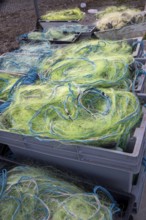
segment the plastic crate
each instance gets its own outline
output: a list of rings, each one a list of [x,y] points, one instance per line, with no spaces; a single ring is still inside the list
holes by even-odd
[[[94,34],[95,34],[97,38],[101,39],[116,40],[126,39],[130,37],[130,38],[143,36],[145,34],[146,26],[146,22],[143,23],[131,25],[128,25],[119,29],[110,29],[110,30],[94,32]]]
[[[67,27],[70,27],[71,25],[74,26],[74,30],[76,26],[76,25],[80,25],[76,22],[71,22],[55,21],[39,21],[36,25],[36,30],[42,31],[46,31],[50,29],[48,28],[56,27],[54,28],[59,27],[60,27],[64,25]],[[95,30],[96,32],[96,28],[95,25],[85,25],[86,27],[86,31],[84,30],[79,31],[81,32],[76,32],[78,35],[78,33],[83,37],[87,37],[85,36],[91,37],[94,32]]]
[[[19,43],[23,42],[30,43],[36,43],[49,42],[55,44],[67,44],[74,43],[79,39],[80,35],[80,33],[74,33],[74,37],[73,35],[72,39],[68,40],[59,39],[49,40],[45,39],[37,40],[28,39],[28,38],[27,36],[23,36],[23,35],[19,37],[18,36],[18,41]],[[34,32],[38,32],[38,30],[34,30]]]
[[[96,178],[100,179],[100,184],[102,185],[106,183],[106,187],[110,187],[112,182],[113,189],[121,190],[127,192],[131,192],[133,185],[133,180],[134,176],[140,172],[142,160],[145,148],[145,138],[146,118],[146,114],[144,113],[142,121],[140,127],[135,130],[132,140],[128,143],[129,152],[122,152],[103,148],[83,145],[67,145],[58,141],[53,140],[49,139],[47,141],[42,139],[41,141],[35,138],[30,136],[26,136],[3,131],[0,131],[0,143],[8,145],[14,154],[27,157],[31,157],[35,159],[49,162],[49,164],[55,165],[66,168],[90,177],[96,182]]]
[[[142,195],[144,191],[144,188],[146,180],[146,174],[145,169],[146,169],[145,165],[142,165],[141,168],[139,175],[138,173],[137,181],[135,185],[133,185],[132,192],[132,193],[135,197],[136,198],[135,201],[133,209],[134,213],[137,213],[139,211],[142,199]]]

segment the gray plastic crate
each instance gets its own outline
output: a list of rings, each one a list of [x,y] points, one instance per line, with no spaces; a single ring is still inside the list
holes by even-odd
[[[128,25],[119,29],[110,29],[110,30],[94,32],[97,38],[102,39],[115,40],[126,39],[130,37],[132,38],[143,36],[145,34],[146,26],[146,22],[143,23],[130,25]]]
[[[140,172],[141,166],[141,162],[143,157],[145,146],[145,137],[144,139],[146,124],[146,113],[144,112],[143,118],[140,127],[136,129],[133,136],[136,140],[133,145],[133,149],[132,153],[116,151],[108,149],[97,147],[82,145],[66,145],[58,141],[52,140],[39,140],[33,137],[10,133],[4,131],[0,131],[0,143],[7,144],[10,148],[14,154],[27,157],[31,157],[39,160],[43,160],[48,162],[53,165],[56,165],[60,167],[64,167],[74,171],[90,177],[96,182],[97,177],[101,185],[106,184],[107,187],[112,187],[116,189],[125,191],[126,192],[131,192],[133,184],[133,180],[134,176]]]
[[[134,186],[133,184],[132,191],[131,193],[135,196],[136,201],[135,199],[134,212],[136,212],[136,214],[139,210],[142,199],[142,195],[144,191],[144,189],[146,178],[146,167],[143,165],[142,164],[140,171],[139,175],[138,173],[138,178],[136,183]]]

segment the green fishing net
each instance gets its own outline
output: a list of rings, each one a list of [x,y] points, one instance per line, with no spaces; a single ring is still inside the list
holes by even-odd
[[[33,43],[23,42],[20,44],[20,48],[14,52],[18,53],[27,54],[27,56],[31,56],[33,54],[40,54],[38,55],[53,53],[52,47],[51,46],[49,42],[45,42]]]
[[[50,28],[49,31],[45,32],[47,33],[43,32],[32,32],[28,34],[28,39],[31,40],[48,41],[46,40],[51,41],[59,40],[62,41],[71,41],[75,38],[76,34],[75,33],[73,34],[74,33],[63,32],[62,30],[58,30],[58,28]]]
[[[31,69],[38,66],[44,58],[52,56],[54,48],[51,48],[50,44],[46,42],[43,42],[39,44],[27,44],[27,46],[24,42],[19,49],[14,51],[0,56],[0,69],[1,73],[2,71],[10,73],[19,73],[23,75],[25,74]]]
[[[111,41],[105,40],[107,41],[102,40],[98,40],[88,39],[90,40],[86,40],[78,42],[75,44],[69,45],[60,49],[59,51],[59,48],[56,55],[55,53],[55,57],[58,53],[58,56],[61,55],[64,57],[68,57],[73,55],[79,57],[90,57],[103,54],[104,56],[109,55],[112,57],[113,55],[118,56],[119,53],[120,57],[122,54],[125,58],[126,55],[126,58],[131,55],[132,51],[132,47],[127,44],[126,40],[118,41]],[[131,58],[132,60],[132,55]]]
[[[29,73],[31,76],[31,70],[28,74],[27,85],[19,83],[14,88],[12,93],[8,95],[11,99],[11,103],[0,118],[0,129],[23,134],[29,135],[40,138],[53,139],[68,143],[80,143],[104,147],[112,145],[124,148],[130,131],[140,118],[140,106],[136,97],[131,93],[127,92],[131,86],[131,73],[128,66],[133,62],[133,58],[131,54],[131,47],[127,45],[125,41],[119,42],[115,42],[96,40],[89,40],[73,45],[65,46],[54,50],[47,58],[45,56],[38,64],[38,71],[39,79],[32,85],[28,85],[29,81]],[[27,52],[29,49],[24,45],[22,49],[19,53],[26,50],[26,55],[31,54],[35,49],[31,47],[31,53]],[[7,91],[4,96],[8,97]],[[37,45],[36,51],[39,50]],[[49,52],[52,51],[51,46]]]
[[[5,100],[5,102],[8,98],[10,90],[15,82],[19,79],[20,75],[14,74],[10,74],[1,72],[0,75],[0,98],[1,100]]]
[[[77,44],[65,47],[58,49],[50,59],[44,59],[40,66],[39,71],[39,75],[41,79],[48,80],[55,84],[59,84],[69,82],[79,86],[97,86],[110,87],[119,84],[123,80],[127,79],[129,74],[128,66],[133,62],[133,58],[131,54],[131,48],[124,42],[120,43],[120,44],[116,42],[114,43],[106,41],[91,40],[91,41],[82,42]]]
[[[41,57],[39,55],[35,55],[35,54],[30,56],[27,54],[20,52],[10,52],[12,53],[7,53],[4,55],[0,56],[0,70],[12,73],[20,73],[24,74],[28,72],[32,66],[33,67],[36,66],[40,60]]]
[[[136,9],[132,8],[134,9],[127,8],[124,6],[118,7],[114,6],[106,8],[103,12],[97,14],[98,21],[96,25],[101,31],[110,29],[115,28],[120,28],[127,25],[141,23],[146,21],[146,17],[144,13],[140,12],[140,10]]]
[[[41,16],[41,19],[44,20],[59,21],[67,21],[76,20],[80,20],[84,18],[84,14],[79,8],[75,8],[73,9],[68,9],[57,11],[48,12],[46,15]]]
[[[42,32],[37,31],[28,33],[27,35],[27,39],[35,41],[68,41],[72,41],[76,36],[76,34],[81,33],[89,32],[90,31],[90,27],[88,26],[77,24],[70,24],[70,22],[66,22],[68,23],[63,25],[61,24],[58,26],[54,26],[54,27],[50,25],[49,29],[47,31],[45,30]],[[22,36],[24,36],[23,34]]]
[[[69,142],[90,144],[96,146],[104,146],[108,144],[119,143],[120,146],[124,148],[127,135],[139,119],[140,115],[140,108],[138,100],[132,93],[124,91],[118,91],[111,88],[105,89],[92,88],[88,89],[76,87],[69,84],[64,86],[53,86],[50,84],[27,86],[27,91],[25,86],[20,87],[15,94],[14,100],[9,109],[4,112],[0,119],[0,124],[1,128],[14,132],[36,136],[51,138]],[[21,112],[22,117],[20,117],[19,112]]]
[[[27,167],[16,167],[8,172],[7,181],[4,191],[0,199],[0,219],[3,220],[44,220],[66,220],[64,219],[73,220],[111,220],[114,218],[112,216],[114,211],[112,206],[116,205],[111,201],[109,197],[108,192],[102,194],[105,194],[103,198],[96,193],[88,193],[78,187],[70,181],[68,182],[62,178],[58,176],[55,170],[42,169],[30,167],[26,166]]]

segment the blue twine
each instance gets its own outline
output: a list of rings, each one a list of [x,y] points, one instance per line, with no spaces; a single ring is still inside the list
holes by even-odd
[[[8,170],[4,169],[3,169],[1,174],[0,172],[0,188],[1,186],[0,194],[0,198],[2,198],[4,192],[7,182],[7,171]]]
[[[11,96],[12,95],[16,87],[19,85],[19,86],[24,85],[30,85],[36,82],[37,79],[39,78],[37,72],[37,68],[35,67],[31,69],[30,69],[27,74],[23,76],[18,80],[16,82],[13,86],[10,91]]]
[[[8,101],[7,101],[0,105],[0,113],[2,113],[11,105],[12,99],[13,94],[17,86],[26,85],[30,85],[36,82],[36,79],[37,81],[39,77],[37,73],[37,68],[33,68],[29,70],[27,74],[23,76],[15,82],[15,83],[12,87],[9,93],[9,96]]]
[[[27,35],[26,33],[21,35],[17,38],[21,40],[23,39],[27,39],[28,37],[28,33]]]
[[[105,188],[101,186],[95,186],[93,190],[93,193],[96,194],[99,199],[100,199],[98,195],[98,192],[96,191],[101,191],[102,192],[109,198],[112,203],[110,206],[110,209],[112,212],[114,214],[120,211],[120,208],[118,208],[117,203],[114,198],[109,191]]]
[[[11,99],[5,102],[0,105],[0,113],[3,113],[11,104],[12,99],[11,101]]]

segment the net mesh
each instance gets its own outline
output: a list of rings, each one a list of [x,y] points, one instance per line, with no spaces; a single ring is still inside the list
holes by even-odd
[[[146,13],[141,11],[137,9],[130,9],[124,6],[118,7],[114,6],[106,8],[102,13],[97,14],[98,21],[96,25],[98,29],[102,31],[114,28],[120,28],[125,26],[128,25],[142,23],[146,21]]]
[[[58,174],[57,170],[53,169],[43,169],[25,166],[26,167],[16,167],[7,172],[2,170],[2,183],[4,184],[3,193],[0,200],[0,216],[1,220],[7,219],[8,220],[34,219],[37,220],[58,220],[67,219],[71,220],[75,219],[88,220],[93,220],[97,219],[106,220],[113,220],[112,215],[119,210],[116,206],[116,204],[111,194],[105,189],[100,187],[96,187],[96,191],[92,192],[86,192],[82,189],[78,187],[73,183],[65,181],[65,175],[66,174],[62,173],[62,177]]]
[[[82,25],[77,23],[69,22],[48,22],[47,24],[47,28],[46,28],[43,30],[39,31],[39,30],[31,32],[27,34],[23,34],[19,36],[19,40],[39,41],[41,42],[42,41],[68,41],[72,42],[78,33],[79,36],[79,33],[84,33],[91,32],[92,29],[93,31],[93,27],[91,26]]]
[[[22,44],[22,47],[19,49],[9,53],[5,53],[4,55],[0,56],[0,69],[1,71],[5,71],[8,73],[19,73],[24,74],[26,73],[32,68],[39,66],[39,64],[44,58],[45,57],[49,57],[52,55],[52,51],[50,47],[49,43],[44,43],[44,41],[41,45],[41,43],[38,45],[33,45],[27,44],[29,45]]]
[[[83,19],[84,15],[84,14],[79,8],[75,8],[73,9],[69,9],[57,11],[48,12],[46,15],[41,16],[41,19],[44,20],[59,21],[63,21],[78,20]]]
[[[6,130],[23,134],[31,135],[40,138],[49,138],[62,141],[69,143],[73,142],[78,143],[88,144],[96,146],[103,146],[112,145],[122,147],[125,151],[125,144],[129,133],[141,116],[139,101],[132,93],[128,92],[130,88],[132,76],[128,67],[133,61],[131,53],[131,48],[124,42],[115,42],[94,40],[90,40],[73,45],[69,45],[61,48],[54,48],[48,44],[49,50],[46,54],[42,50],[43,58],[37,64],[35,69],[31,69],[26,74],[21,77],[10,75],[9,86],[5,79],[5,74],[1,75],[2,90],[0,93],[1,98],[8,101],[1,105],[0,111],[4,113],[0,116],[0,128]],[[32,46],[23,44],[19,50],[12,54],[24,54],[29,59],[35,53],[40,55],[40,49],[42,44],[32,44]],[[45,41],[42,48],[45,50]],[[21,112],[22,118],[18,113]],[[12,61],[5,59],[10,63]],[[22,56],[18,56],[20,60]]]
[[[126,79],[129,71],[128,66],[133,60],[131,53],[131,49],[127,44],[123,43],[120,44],[94,40],[96,41],[90,41],[82,42],[73,46],[69,46],[60,50],[57,50],[53,57],[50,59],[44,59],[40,68],[39,74],[42,79],[48,79],[54,83],[72,82],[73,83],[80,86],[94,86],[96,85],[105,87],[106,86],[110,86],[117,85],[119,81]]]

